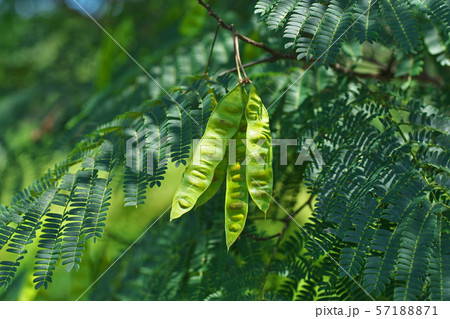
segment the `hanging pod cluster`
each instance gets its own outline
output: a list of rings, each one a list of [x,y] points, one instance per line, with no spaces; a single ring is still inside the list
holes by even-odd
[[[225,221],[226,242],[228,248],[233,244],[242,232],[247,218],[249,195],[258,208],[266,213],[270,205],[272,194],[273,181],[272,160],[272,147],[268,113],[252,84],[248,94],[242,84],[239,84],[221,99],[211,115],[204,134],[194,150],[192,159],[183,175],[181,183],[173,199],[170,220],[177,218],[208,201],[219,189],[224,180],[226,180]]]

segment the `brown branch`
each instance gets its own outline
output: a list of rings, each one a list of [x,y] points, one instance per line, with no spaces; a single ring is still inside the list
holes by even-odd
[[[381,73],[372,74],[368,73],[360,73],[350,68],[343,66],[338,63],[329,66],[338,72],[343,73],[349,76],[361,78],[368,78],[377,79],[381,81],[387,81],[395,79],[404,79],[409,77],[409,75],[399,77],[395,77],[395,74],[390,69],[389,65],[386,70],[381,70]],[[437,86],[442,86],[442,78],[438,77],[434,77],[429,75],[423,72],[417,76],[411,78],[416,79],[426,82],[432,83]]]
[[[236,36],[243,41],[270,53],[274,56],[279,58],[286,59],[291,59],[296,60],[296,55],[289,54],[283,53],[278,52],[266,46],[264,43],[256,41],[243,35],[236,31]],[[223,28],[232,32],[233,28],[231,25],[227,25],[215,12],[213,12],[209,4],[207,4],[201,0],[198,0],[198,3],[207,9],[209,15],[216,19],[221,26]]]
[[[281,59],[280,57],[272,56],[258,60],[253,61],[243,65],[244,68],[246,68],[259,64],[269,62],[273,62],[278,60]],[[222,76],[228,73],[234,72],[238,69],[235,67],[230,69],[221,72],[221,73],[218,74],[218,77]]]
[[[271,54],[272,56],[267,58],[248,63],[242,66],[247,67],[262,63],[275,61],[281,59],[297,60],[296,55],[279,52],[268,47],[262,42],[258,42],[246,36],[241,34],[235,30],[235,35],[240,39]],[[393,61],[385,68],[383,68],[381,73],[377,74],[358,73],[352,69],[346,67],[339,64],[331,65],[329,66],[337,72],[345,74],[353,77],[366,78],[372,78],[384,81],[395,79],[409,78],[408,76],[396,77],[393,71],[391,70]],[[210,5],[201,0],[197,0],[201,6],[205,7],[209,15],[216,19],[221,27],[232,32],[233,32],[233,26],[225,23],[222,18],[211,9]],[[437,86],[442,86],[442,77],[434,77],[424,72],[419,75],[412,78],[431,83]],[[222,72],[221,75],[235,71],[236,67]],[[371,62],[381,66],[382,64],[374,59],[370,59]],[[311,60],[310,63],[315,63],[315,60]]]
[[[437,86],[442,86],[443,82],[442,78],[438,76],[434,77],[424,72],[423,72],[417,76],[411,78],[414,79],[418,79],[422,81],[429,82],[434,84]]]

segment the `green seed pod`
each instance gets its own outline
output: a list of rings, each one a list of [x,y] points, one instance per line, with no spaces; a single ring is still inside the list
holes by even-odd
[[[272,195],[273,181],[272,158],[272,147],[268,113],[256,91],[253,85],[251,87],[248,102],[246,108],[245,114],[247,122],[247,136],[246,177],[248,189],[251,197],[260,210],[266,213],[270,205]]]
[[[193,157],[191,162],[183,175],[181,183],[173,199],[170,219],[172,220],[181,216],[191,210],[195,205],[198,199],[211,184],[216,168],[222,160],[224,156],[228,141],[235,134],[238,129],[247,100],[247,95],[241,84],[239,84],[234,88],[220,100],[209,120],[204,134],[193,153]]]
[[[227,168],[228,160],[228,154],[226,153],[222,161],[219,163],[214,172],[214,175],[211,183],[209,186],[198,199],[195,208],[199,207],[205,203],[215,195],[220,188],[225,178]]]
[[[234,139],[236,139],[236,158],[238,159],[237,164],[229,165],[227,171],[226,193],[225,204],[225,228],[227,248],[229,249],[239,236],[244,228],[248,211],[248,192],[246,180],[246,166],[241,164],[239,160],[245,158],[245,146],[243,143],[242,139],[245,139],[245,129],[246,123],[244,118],[241,123],[241,129],[235,134]]]

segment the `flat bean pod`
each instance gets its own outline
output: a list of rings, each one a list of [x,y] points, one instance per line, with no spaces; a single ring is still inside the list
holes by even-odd
[[[244,228],[248,211],[248,192],[246,180],[246,166],[241,164],[245,160],[246,152],[245,144],[241,139],[245,139],[246,123],[243,117],[239,130],[234,137],[236,141],[236,164],[228,165],[227,172],[226,192],[225,203],[225,228],[227,249],[229,249],[239,236]]]
[[[245,112],[247,123],[247,152],[246,163],[247,167],[246,172],[248,190],[252,199],[261,211],[266,213],[270,205],[272,195],[273,181],[272,159],[273,155],[272,152],[271,133],[269,123],[269,118],[268,113],[256,91],[255,87],[251,85],[248,101]]]
[[[193,157],[191,162],[183,175],[181,183],[173,199],[170,220],[178,218],[192,209],[195,205],[198,199],[209,186],[211,184],[214,174],[216,168],[224,156],[228,140],[235,134],[238,129],[247,100],[247,95],[240,83],[221,99],[210,117],[204,134],[193,153]]]
[[[220,188],[222,184],[225,179],[226,172],[227,170],[228,159],[228,155],[226,152],[225,155],[221,162],[219,163],[214,172],[214,175],[211,183],[209,186],[202,194],[198,199],[196,203],[195,208],[199,207],[205,203],[215,195]]]

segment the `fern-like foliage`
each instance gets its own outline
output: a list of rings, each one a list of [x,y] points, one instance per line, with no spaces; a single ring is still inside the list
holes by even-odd
[[[266,221],[252,204],[245,231],[228,253],[223,232],[223,189],[195,213],[169,224],[162,218],[130,252],[115,264],[116,270],[107,273],[86,296],[93,299],[142,300],[351,300],[389,299],[402,300],[450,300],[450,258],[449,189],[450,185],[449,120],[445,113],[449,98],[445,90],[428,88],[426,98],[421,98],[425,89],[413,87],[410,80],[400,88],[361,81],[338,75],[333,69],[300,70],[296,61],[277,61],[270,65],[257,65],[247,71],[269,109],[273,138],[299,138],[297,147],[288,152],[289,165],[274,163],[275,199],[282,207],[273,202]],[[90,128],[81,124],[92,112],[97,120],[103,106],[116,116],[84,136],[67,158],[30,186],[16,194],[8,206],[0,206],[0,288],[10,286],[27,256],[33,258],[35,288],[48,288],[58,263],[69,271],[80,267],[87,242],[99,240],[103,235],[114,185],[121,180],[125,207],[152,202],[147,189],[161,186],[170,165],[183,166],[189,161],[193,139],[201,137],[216,102],[237,79],[234,75],[206,78],[186,77],[199,71],[194,68],[204,62],[208,50],[201,44],[198,51],[165,57],[161,67],[152,70],[170,94],[170,98],[155,84],[132,75],[122,82],[94,96],[68,125],[71,137]],[[423,69],[422,35],[429,51],[447,64],[449,14],[448,5],[443,1],[337,0],[260,0],[255,11],[272,29],[280,31],[299,56],[326,66],[336,62],[344,45],[380,40],[389,47],[388,34],[403,52],[395,52],[395,57],[402,60],[396,67],[396,76],[418,75]],[[311,139],[325,163],[319,163],[310,149],[312,160],[296,166],[290,162],[306,149]],[[313,215],[304,217],[298,209],[301,189],[309,200],[302,206],[311,209]],[[231,43],[218,39],[215,52],[230,52]],[[218,64],[227,64],[226,54],[217,54]],[[419,18],[433,23],[418,28]],[[420,54],[405,58],[405,52]],[[286,212],[296,216],[289,219]],[[116,102],[108,96],[117,96]],[[274,154],[282,152],[275,147]]]
[[[294,0],[283,0],[276,3],[268,16],[267,21],[267,22],[269,29],[278,29],[283,23],[283,22],[288,14],[288,13],[292,11],[296,5],[298,1]],[[255,12],[257,13],[260,12],[257,5]]]
[[[9,240],[5,242],[7,252],[13,255],[12,261],[4,261],[0,262],[1,267],[0,278],[0,286],[9,285],[14,277],[21,262],[27,252],[26,246],[32,242],[36,237],[36,233],[40,228],[42,223],[41,220],[43,216],[47,214],[51,205],[51,202],[56,192],[56,188],[51,188],[51,189],[44,191],[37,199],[30,203],[28,212],[24,216],[22,220],[13,233]]]
[[[437,236],[438,219],[448,215],[448,187],[444,187],[433,181],[443,174],[448,178],[450,156],[448,152],[449,119],[432,116],[418,116],[424,106],[409,104],[401,106],[410,116],[396,121],[391,113],[395,108],[387,108],[391,101],[385,104],[349,107],[355,116],[337,118],[335,123],[340,129],[332,129],[332,134],[326,138],[316,137],[326,164],[312,184],[313,189],[318,189],[318,200],[315,211],[318,223],[310,228],[325,249],[331,249],[344,242],[339,258],[341,276],[361,277],[362,287],[376,298],[385,292],[388,286],[394,283],[393,298],[397,300],[412,300],[421,299],[428,289],[428,279],[439,264],[433,264],[431,256],[435,245],[439,245],[443,237]],[[345,103],[341,114],[335,103],[330,114],[338,111],[339,117],[348,112],[349,105]],[[309,244],[315,258],[324,253],[313,243]],[[408,127],[412,130],[407,136],[403,130]],[[449,299],[449,295],[440,295],[444,299]]]
[[[0,263],[0,286],[6,287],[10,285],[24,256],[27,252],[27,247],[37,239],[39,249],[36,254],[34,281],[36,288],[47,287],[51,283],[56,264],[61,261],[68,271],[79,268],[86,241],[90,239],[96,240],[102,237],[112,192],[111,183],[119,166],[125,166],[123,180],[124,206],[136,206],[145,203],[148,187],[160,187],[170,159],[177,165],[186,165],[191,149],[193,136],[200,137],[215,101],[210,81],[198,80],[191,85],[173,92],[173,100],[163,98],[152,103],[143,103],[141,112],[129,112],[119,116],[111,122],[100,126],[76,146],[68,160],[57,166],[44,177],[25,190],[16,195],[9,207],[1,206],[0,225],[0,249],[5,246],[8,257]]]
[[[411,52],[415,53],[420,48],[419,33],[418,25],[410,8],[407,2],[399,1],[387,0],[380,2],[380,9],[385,19],[391,27],[394,36],[399,46],[406,52]]]
[[[268,25],[269,29],[284,29],[284,37],[290,40],[285,47],[294,47],[298,59],[317,60],[317,65],[323,65],[335,64],[344,40],[355,38],[361,43],[366,42],[372,42],[378,39],[380,34],[385,35],[390,33],[398,47],[406,53],[416,53],[421,50],[422,44],[418,23],[419,18],[429,20],[439,31],[445,42],[448,38],[450,23],[449,16],[450,8],[446,2],[437,0],[415,0],[407,1],[385,0],[332,0],[327,2],[310,0],[289,1],[265,0],[257,3],[255,7],[255,12]],[[419,11],[425,12],[425,17],[420,17]]]
[[[378,7],[374,5],[375,0],[361,0],[356,2],[355,7],[355,14],[356,18],[354,26],[354,34],[356,39],[361,43],[367,42],[371,43],[377,40],[379,33],[380,26],[377,20],[380,18]]]
[[[51,283],[53,272],[55,269],[55,265],[60,257],[61,253],[61,244],[62,226],[63,220],[67,218],[67,211],[69,203],[72,197],[72,191],[75,181],[75,176],[72,174],[67,174],[62,178],[59,190],[55,195],[52,204],[61,207],[62,212],[49,212],[46,219],[44,220],[42,234],[38,247],[43,249],[38,250],[36,255],[35,270],[37,270],[34,274],[35,278],[36,288],[43,286],[47,288],[49,283]]]
[[[305,178],[316,200],[314,215],[301,229],[292,221],[282,240],[257,241],[252,236],[266,236],[254,226],[259,213],[250,207],[248,227],[245,236],[241,236],[233,250],[226,252],[222,230],[223,190],[194,214],[170,224],[161,220],[117,267],[98,283],[89,298],[123,300],[365,300],[375,299],[414,300],[421,299],[446,300],[450,298],[448,264],[450,260],[449,241],[449,157],[448,150],[450,120],[417,100],[406,97],[403,91],[387,95],[370,91],[361,85],[342,91],[349,83],[337,84],[331,80],[329,84],[303,98],[300,90],[295,90],[284,101],[288,106],[288,112],[281,112],[283,103],[272,113],[273,121],[292,121],[297,124],[273,134],[297,134],[304,139],[313,138],[326,164],[308,163],[303,171],[293,174],[292,167],[276,167],[277,183],[282,185],[282,194],[274,194],[283,206],[292,208],[295,202],[283,199],[297,192]],[[263,97],[270,101],[274,90],[283,90],[286,76],[271,74],[273,84],[264,91]],[[274,225],[287,214],[276,206],[271,208],[267,219]],[[301,84],[313,89],[317,74],[311,73]],[[320,97],[322,107],[307,110],[310,104],[315,105]],[[265,83],[266,77],[254,77],[254,84]],[[395,91],[381,86],[378,92]]]
[[[450,25],[450,9],[448,5],[445,1],[431,0],[411,0],[410,2],[416,5],[428,15],[429,15],[433,22],[443,33],[448,35],[448,29]]]
[[[260,284],[265,275],[264,263],[261,257],[265,254],[260,245],[252,241],[244,239],[236,243],[236,250],[232,253],[227,253],[221,218],[211,212],[223,210],[223,203],[219,200],[207,202],[200,210],[198,214],[189,215],[177,222],[169,224],[162,222],[152,228],[144,239],[133,248],[133,254],[128,256],[119,263],[117,271],[110,273],[96,285],[92,294],[95,299],[102,300],[106,298],[116,300],[253,300],[258,298],[261,288]],[[134,254],[141,257],[135,259]],[[223,192],[218,196],[223,198]],[[118,276],[122,279],[117,282]],[[112,287],[111,282],[115,283]]]

